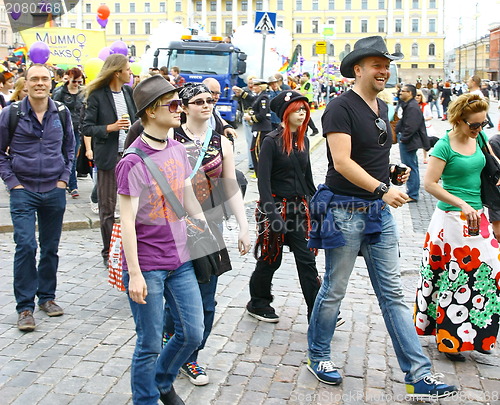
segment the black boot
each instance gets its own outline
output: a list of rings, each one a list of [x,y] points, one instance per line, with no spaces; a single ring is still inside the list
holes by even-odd
[[[171,390],[167,393],[161,393],[160,391],[160,399],[163,404],[168,405],[185,405],[185,403],[176,393],[173,386],[172,386]]]

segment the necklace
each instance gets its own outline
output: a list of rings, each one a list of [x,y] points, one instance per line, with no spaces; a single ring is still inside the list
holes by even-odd
[[[198,136],[185,125],[185,128],[191,133],[192,137],[195,142],[197,141],[200,142],[201,140],[201,136]]]
[[[149,139],[162,143],[166,143],[167,142],[167,138],[163,139],[160,139],[152,136],[143,131],[142,135]]]

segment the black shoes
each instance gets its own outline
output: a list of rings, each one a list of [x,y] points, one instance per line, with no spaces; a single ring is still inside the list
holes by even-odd
[[[466,360],[465,356],[464,356],[460,353],[452,353],[444,352],[445,356],[450,360],[453,362],[465,362]]]
[[[171,390],[167,393],[161,393],[160,391],[160,401],[165,405],[185,405],[185,403],[176,393],[173,386],[172,386]]]
[[[261,308],[257,308],[253,307],[251,301],[247,303],[246,309],[249,315],[261,321],[271,323],[275,323],[279,322],[279,316],[275,312],[274,308],[270,306]]]

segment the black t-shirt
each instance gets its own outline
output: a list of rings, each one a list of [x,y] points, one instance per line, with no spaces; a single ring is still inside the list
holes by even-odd
[[[322,118],[323,134],[334,133],[345,133],[351,136],[351,159],[357,163],[370,175],[380,181],[389,184],[389,155],[392,144],[391,129],[388,117],[388,106],[382,101],[377,99],[380,117],[385,121],[389,135],[383,147],[378,144],[380,132],[375,123],[378,116],[358,94],[351,90],[334,99],[328,104]],[[349,181],[335,170],[329,147],[327,147],[328,168],[325,183],[334,193],[349,196],[353,196],[369,200],[377,199],[373,193],[360,188]]]

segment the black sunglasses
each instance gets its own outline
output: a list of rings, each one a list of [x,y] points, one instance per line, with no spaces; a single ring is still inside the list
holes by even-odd
[[[194,104],[198,106],[203,106],[206,102],[208,105],[216,103],[215,102],[215,100],[211,98],[209,98],[205,100],[201,99],[198,99],[192,102],[188,102],[188,104]]]
[[[465,120],[463,120],[469,127],[470,130],[476,130],[481,127],[482,128],[483,128],[488,124],[488,120],[483,121],[485,122],[477,123],[479,122],[474,123],[470,123]],[[474,101],[476,101],[475,99]]]
[[[385,121],[378,117],[375,121],[375,125],[376,125],[380,132],[378,139],[378,143],[380,146],[384,146],[388,138],[387,127]]]
[[[179,107],[183,106],[182,105],[182,100],[178,99],[173,99],[175,100],[172,100],[168,103],[160,105],[160,107],[168,107],[170,113],[174,113],[178,111]]]

